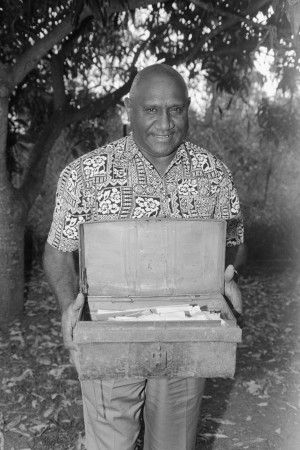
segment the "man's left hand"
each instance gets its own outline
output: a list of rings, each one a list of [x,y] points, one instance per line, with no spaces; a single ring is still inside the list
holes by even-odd
[[[234,275],[234,266],[232,265],[228,265],[225,271],[224,280],[225,278],[225,295],[231,303],[235,311],[240,315],[242,314],[242,298],[240,290],[237,284],[233,279]]]

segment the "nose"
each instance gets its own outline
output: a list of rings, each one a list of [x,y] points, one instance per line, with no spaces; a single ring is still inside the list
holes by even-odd
[[[161,114],[160,121],[160,126],[163,132],[171,129],[174,127],[174,124],[170,115],[168,111],[167,110],[163,110]]]

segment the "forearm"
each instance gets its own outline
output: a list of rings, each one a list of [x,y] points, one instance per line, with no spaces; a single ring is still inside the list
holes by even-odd
[[[238,246],[230,247],[226,247],[225,267],[228,267],[229,264],[233,265],[235,269],[239,271],[244,266],[245,266],[247,258],[247,248],[245,244],[241,244]]]
[[[73,255],[71,252],[61,252],[51,246],[47,243],[45,247],[44,255],[43,259],[45,272],[49,283],[58,301],[59,306],[62,312],[73,302],[77,295],[78,289],[78,278],[76,273]]]

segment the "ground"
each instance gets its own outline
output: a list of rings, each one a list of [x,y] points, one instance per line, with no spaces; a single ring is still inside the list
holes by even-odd
[[[235,379],[209,379],[207,383],[198,430],[196,450],[274,449],[281,450],[300,450],[300,329],[300,281],[299,270],[284,267],[280,268],[268,265],[250,268],[240,282],[244,300],[244,316],[243,343],[238,347]],[[62,345],[59,316],[55,301],[39,267],[35,266],[27,286],[27,297],[23,323],[16,322],[10,327],[7,335],[3,335],[0,342],[0,450],[84,450],[84,432],[80,389],[75,370],[69,363],[68,356]],[[137,450],[141,449],[142,433],[137,445]]]

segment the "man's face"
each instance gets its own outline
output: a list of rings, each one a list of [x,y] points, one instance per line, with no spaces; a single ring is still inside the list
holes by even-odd
[[[184,139],[188,130],[188,115],[189,99],[184,85],[175,77],[171,75],[162,73],[156,74],[152,74],[140,81],[137,92],[133,99],[126,99],[125,103],[131,125],[134,139],[142,152],[150,161],[154,161],[158,158],[170,156],[174,154],[180,144]]]

